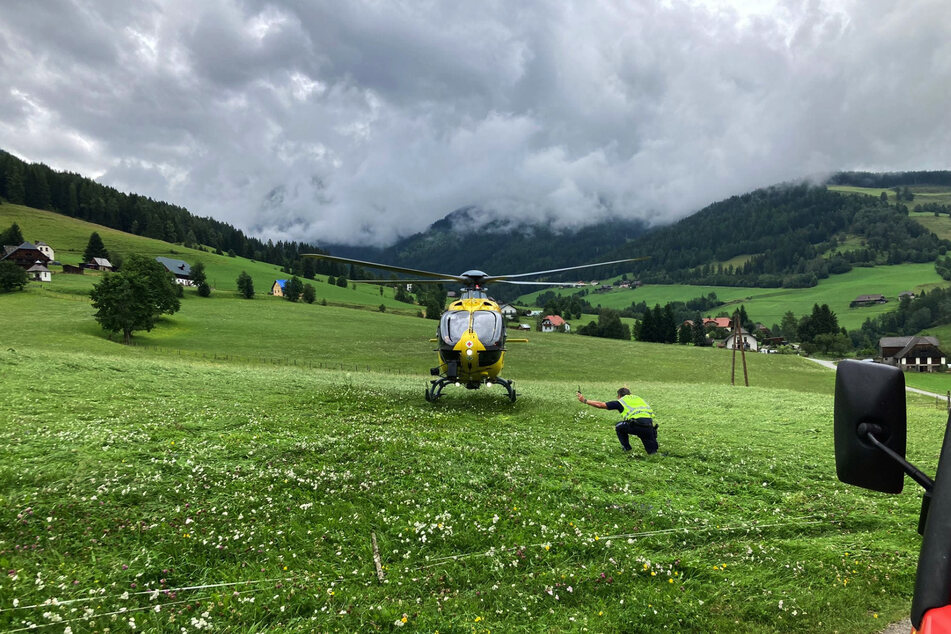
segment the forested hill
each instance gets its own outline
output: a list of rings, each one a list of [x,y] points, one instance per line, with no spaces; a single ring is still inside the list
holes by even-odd
[[[549,225],[532,225],[513,219],[482,222],[477,208],[461,208],[432,225],[427,231],[404,239],[383,251],[331,246],[335,254],[447,273],[458,273],[473,267],[495,274],[528,272],[630,257],[651,257],[632,271],[645,282],[804,288],[831,274],[846,272],[853,266],[933,261],[951,246],[908,217],[908,209],[900,202],[890,202],[889,197],[859,196],[828,191],[824,186],[795,185],[770,187],[718,202],[675,224],[647,231],[639,221],[613,220],[571,231],[559,231]],[[195,216],[186,209],[135,194],[123,193],[77,174],[56,171],[43,164],[29,164],[0,149],[0,200],[50,210],[138,235],[213,249],[283,266],[291,272],[302,268],[300,254],[319,250],[307,243],[262,241],[218,220]],[[886,188],[951,184],[951,172],[908,172],[883,174],[841,173],[831,178],[829,183]],[[628,267],[599,271],[598,278],[632,270]],[[317,271],[340,275],[340,270]]]
[[[379,249],[324,245],[325,249],[336,255],[444,273],[457,274],[470,269],[478,269],[493,274],[511,274],[559,268],[610,259],[606,256],[645,231],[644,225],[640,221],[620,220],[599,223],[571,231],[559,231],[548,225],[531,225],[503,221],[479,222],[477,209],[469,207],[457,210],[433,224],[425,231],[401,240],[389,248]]]
[[[951,247],[951,242],[941,239],[910,218],[906,206],[878,198],[836,193],[821,187],[802,184],[766,188],[715,203],[673,225],[652,231],[637,245],[628,244],[610,254],[611,259],[649,254],[650,259],[638,267],[638,275],[644,281],[658,283],[680,283],[772,287],[809,287],[831,274],[847,272],[854,265],[892,264],[933,261]]]
[[[203,245],[218,251],[288,267],[299,259],[299,254],[317,251],[317,247],[305,243],[264,241],[247,235],[231,225],[211,218],[195,216],[184,208],[135,194],[126,194],[77,174],[57,171],[41,163],[28,163],[0,149],[0,199],[13,203],[56,212],[134,234],[189,246]]]

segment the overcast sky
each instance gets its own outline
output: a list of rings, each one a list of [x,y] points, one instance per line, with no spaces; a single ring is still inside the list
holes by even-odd
[[[0,147],[24,159],[91,176],[118,189],[162,199],[272,239],[383,244],[422,229],[454,209],[473,204],[491,215],[550,220],[566,228],[613,215],[667,222],[735,193],[834,170],[951,169],[951,4],[947,0],[802,2],[558,1],[398,2],[394,1],[122,0],[7,0],[0,5]]]

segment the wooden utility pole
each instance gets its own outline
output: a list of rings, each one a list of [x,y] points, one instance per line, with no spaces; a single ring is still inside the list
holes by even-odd
[[[732,358],[731,381],[731,385],[735,385],[736,355],[737,347],[739,347],[742,361],[745,386],[749,386],[747,367],[745,357],[745,341],[742,337],[742,328],[740,320],[739,312],[735,312],[733,319],[733,331],[734,341]]]

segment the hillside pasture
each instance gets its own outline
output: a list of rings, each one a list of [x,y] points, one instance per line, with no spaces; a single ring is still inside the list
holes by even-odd
[[[159,256],[183,260],[192,265],[200,261],[204,263],[209,284],[217,291],[237,291],[237,276],[244,270],[252,277],[257,298],[267,297],[275,280],[292,277],[276,265],[189,248],[184,246],[130,234],[52,212],[11,204],[0,204],[0,229],[5,229],[15,222],[19,225],[25,238],[30,241],[43,240],[53,247],[57,261],[75,265],[79,264],[91,232],[99,232],[108,251],[126,256],[134,253],[151,257]],[[415,313],[419,308],[394,300],[395,289],[384,287],[382,296],[378,285],[361,285],[342,287],[326,284],[326,276],[317,275],[315,280],[302,280],[314,284],[319,301],[325,299],[331,304],[364,306],[376,309],[381,303],[389,310]],[[53,266],[54,276],[49,288],[72,288],[83,285],[82,279],[94,278],[90,285],[97,279],[95,273],[88,271],[82,276],[60,275],[58,267]],[[190,288],[186,293],[196,292]]]
[[[810,313],[814,304],[828,304],[837,315],[840,325],[850,329],[858,328],[865,320],[896,308],[898,292],[927,289],[948,284],[936,274],[933,263],[911,263],[892,266],[857,267],[847,273],[820,280],[816,287],[797,289],[775,289],[738,287],[671,285],[646,285],[636,289],[614,290],[602,293],[590,293],[585,297],[592,305],[620,309],[642,301],[649,306],[675,301],[685,301],[714,292],[727,306],[708,311],[703,316],[713,316],[722,311],[728,312],[743,304],[751,318],[768,326],[780,323],[785,312],[790,311],[798,317]],[[887,304],[856,308],[848,307],[851,301],[861,294],[883,294],[890,300]],[[520,297],[518,305],[531,305],[539,292]],[[555,291],[565,295],[578,291],[571,289],[563,289]]]

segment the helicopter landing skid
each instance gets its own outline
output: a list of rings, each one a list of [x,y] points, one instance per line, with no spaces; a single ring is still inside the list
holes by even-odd
[[[431,381],[431,386],[425,390],[425,397],[428,402],[435,402],[441,395],[443,388],[451,384],[456,384],[457,378],[442,377]],[[506,388],[508,396],[511,402],[516,402],[517,394],[512,381],[497,377],[491,382],[500,385]],[[478,383],[472,383],[465,386],[470,389],[476,389],[482,385]]]

